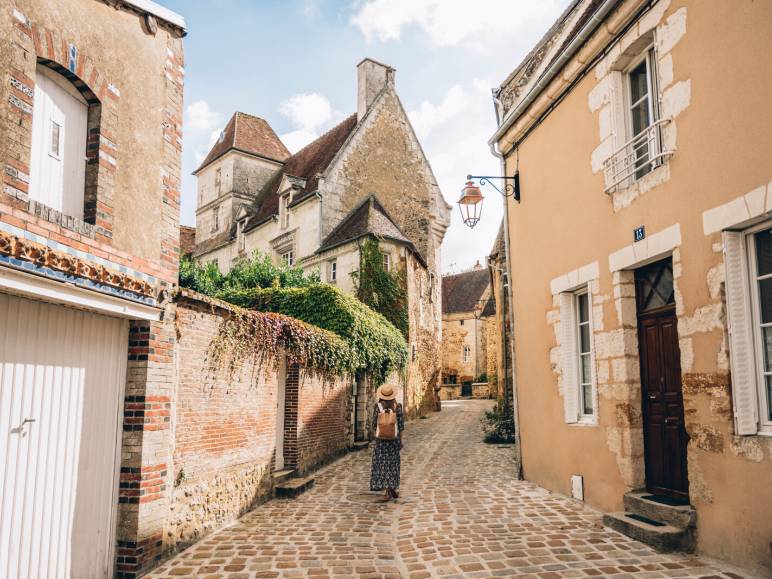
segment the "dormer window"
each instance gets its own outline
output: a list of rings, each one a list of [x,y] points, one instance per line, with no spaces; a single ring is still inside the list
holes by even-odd
[[[237,246],[239,252],[245,252],[245,240],[246,242],[245,230],[247,222],[246,218],[237,221]]]
[[[67,215],[80,219],[84,218],[84,200],[88,122],[88,103],[69,80],[41,64],[37,69],[32,125],[32,138],[29,193],[30,198]]]
[[[285,230],[289,225],[289,213],[290,193],[286,193],[280,196],[280,204],[279,213],[280,227]]]

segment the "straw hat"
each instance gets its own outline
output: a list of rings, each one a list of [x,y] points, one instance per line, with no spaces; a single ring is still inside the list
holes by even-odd
[[[376,395],[378,399],[390,401],[391,400],[395,400],[396,396],[396,389],[391,385],[381,385],[377,390]]]

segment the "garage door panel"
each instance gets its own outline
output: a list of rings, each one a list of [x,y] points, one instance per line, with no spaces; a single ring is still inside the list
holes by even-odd
[[[128,335],[128,322],[91,313],[0,294],[0,313],[6,321],[0,327],[0,435],[6,451],[1,480],[2,508],[0,515],[0,576],[91,577],[105,576],[111,568],[111,553],[117,470],[117,453]],[[26,417],[35,421],[22,425]]]

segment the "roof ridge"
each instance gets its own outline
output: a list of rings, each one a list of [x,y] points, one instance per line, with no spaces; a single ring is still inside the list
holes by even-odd
[[[308,143],[289,157],[287,161],[292,158],[298,155],[325,137],[330,133],[348,121],[352,117],[357,115],[355,113],[346,117],[312,141]]]

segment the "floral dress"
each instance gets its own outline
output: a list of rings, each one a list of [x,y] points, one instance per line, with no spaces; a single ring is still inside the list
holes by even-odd
[[[373,492],[388,489],[398,489],[400,485],[400,439],[391,440],[382,440],[376,439],[372,459],[372,466],[370,488]],[[396,410],[398,431],[402,432],[404,428],[404,419],[402,406],[397,404]],[[372,430],[376,432],[379,409],[376,403],[372,417]]]

